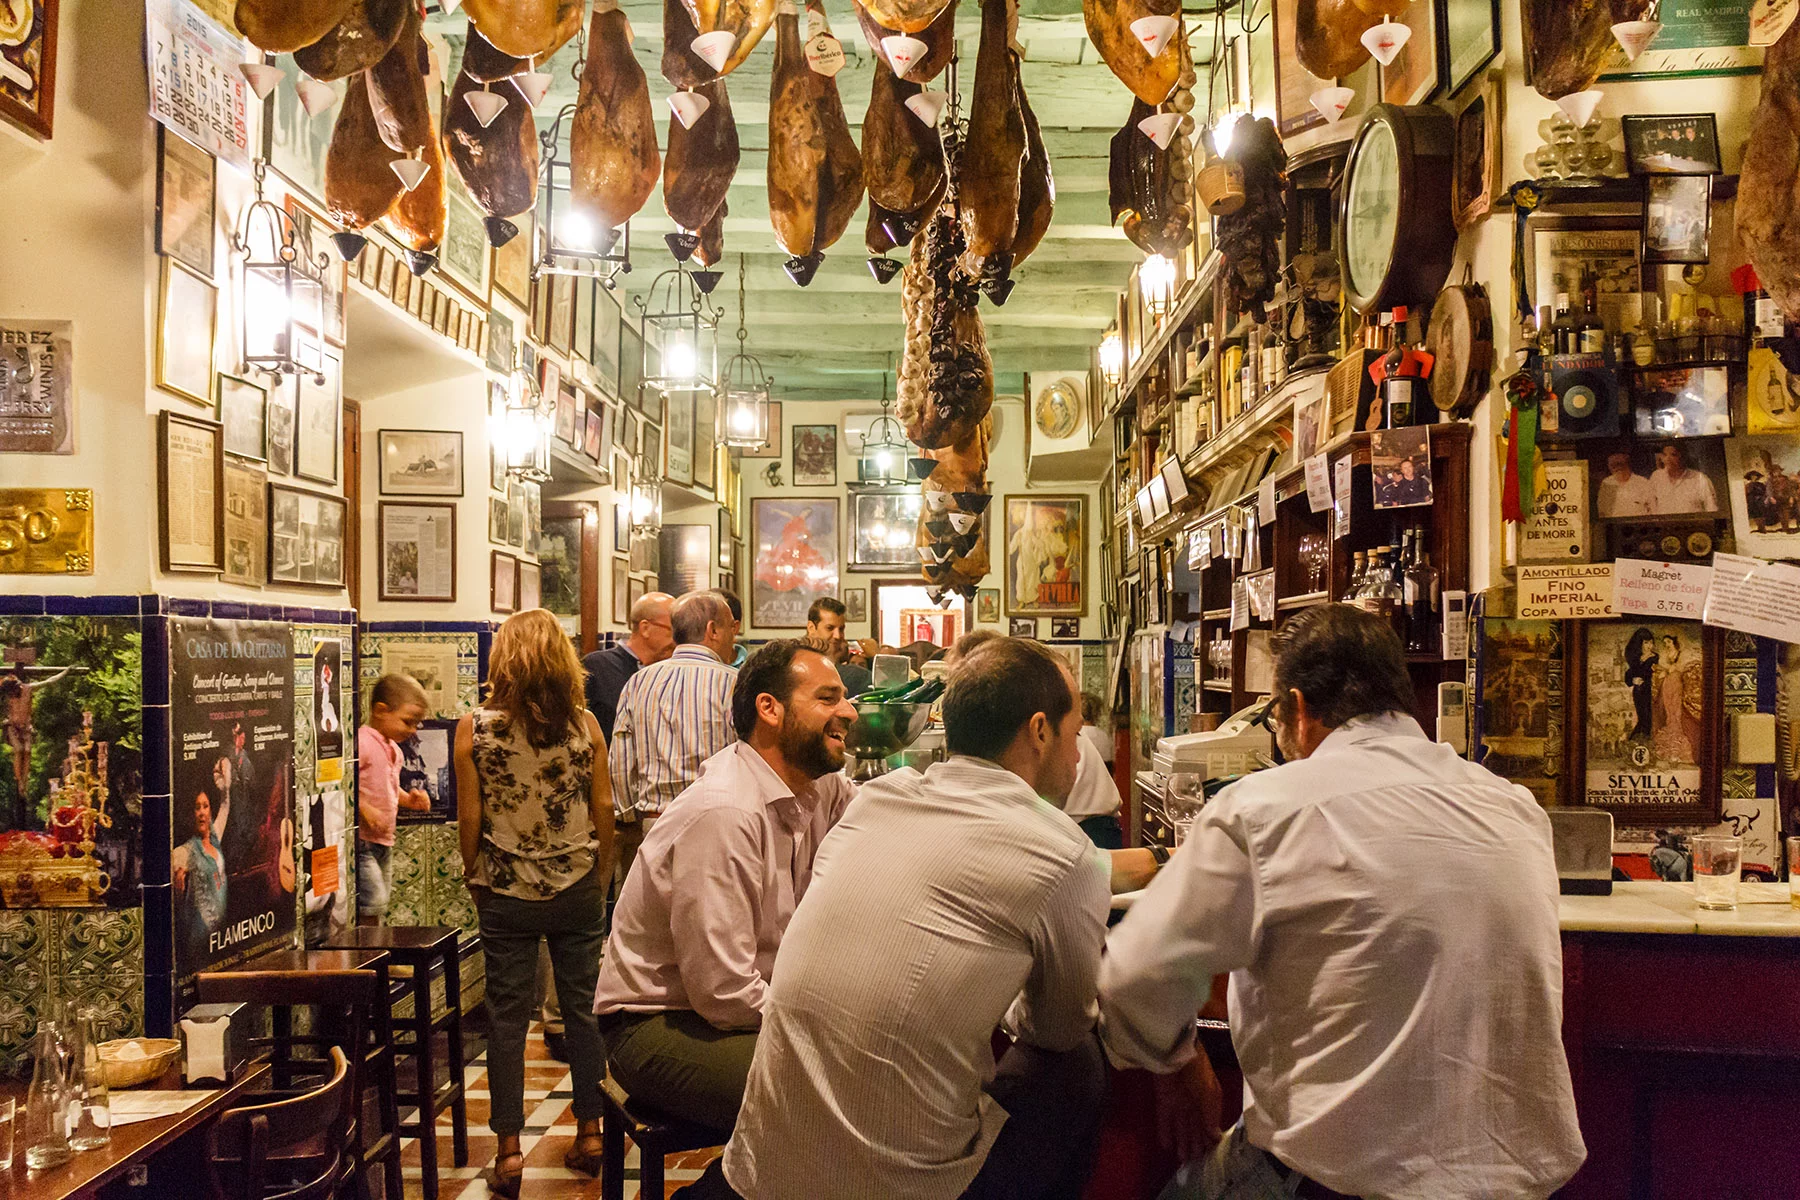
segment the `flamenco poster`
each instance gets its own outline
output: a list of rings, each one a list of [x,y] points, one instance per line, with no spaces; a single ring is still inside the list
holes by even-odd
[[[838,501],[834,499],[752,500],[756,552],[752,593],[752,625],[767,629],[804,627],[809,606],[819,597],[836,596],[839,588]]]
[[[170,620],[173,921],[177,978],[226,966],[291,940],[296,924],[292,773],[293,729],[293,647],[290,627],[282,623]]]

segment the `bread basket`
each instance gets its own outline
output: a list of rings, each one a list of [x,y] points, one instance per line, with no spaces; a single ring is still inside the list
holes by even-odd
[[[177,1060],[181,1052],[181,1042],[175,1039],[128,1038],[101,1042],[97,1049],[108,1088],[128,1088],[152,1081],[162,1075],[167,1068]],[[127,1046],[137,1046],[143,1056],[125,1055]]]

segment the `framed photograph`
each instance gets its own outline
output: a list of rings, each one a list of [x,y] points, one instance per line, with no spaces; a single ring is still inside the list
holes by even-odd
[[[1006,610],[1009,616],[1087,615],[1086,573],[1088,534],[1085,497],[1074,495],[1012,495],[1005,498],[1004,580],[1006,592]]]
[[[762,447],[745,449],[740,453],[743,459],[765,459],[782,457],[785,445],[782,430],[782,401],[771,401],[768,406],[769,410],[768,440]]]
[[[1646,201],[1643,234],[1643,258],[1646,263],[1705,263],[1710,259],[1709,247],[1712,177],[1708,175],[1652,175],[1646,178]]]
[[[657,535],[659,558],[657,569],[659,589],[676,596],[707,587],[710,579],[710,561],[714,555],[711,543],[713,530],[709,524],[664,524]]]
[[[518,581],[518,559],[510,554],[499,551],[490,551],[490,607],[493,612],[510,614],[517,611]]]
[[[1582,455],[1588,460],[1590,481],[1594,491],[1591,511],[1598,519],[1641,522],[1648,518],[1721,517],[1725,512],[1725,498],[1729,491],[1723,451],[1718,440],[1674,439],[1646,443],[1635,439],[1601,439],[1582,443]]]
[[[463,434],[459,431],[381,429],[378,435],[380,458],[380,492],[384,495],[461,497],[464,493]]]
[[[850,570],[915,569],[919,559],[914,538],[924,499],[917,487],[854,492],[849,499],[850,525]]]
[[[518,611],[524,611],[542,607],[542,576],[541,567],[538,563],[521,561],[518,565]]]
[[[1674,367],[1639,370],[1628,376],[1634,409],[1635,431],[1640,435],[1658,437],[1724,436],[1732,433],[1730,368],[1724,364],[1713,366]]]
[[[631,321],[622,318],[620,325],[620,342],[618,354],[618,384],[619,396],[640,414],[646,411],[648,400],[642,386],[645,350],[641,328]]]
[[[8,35],[0,46],[0,115],[45,141],[53,136],[56,77],[59,0],[18,0],[6,10]]]
[[[1712,175],[1722,171],[1715,116],[1711,113],[1691,114],[1628,115],[1621,118],[1628,172],[1635,175]]]
[[[240,458],[263,462],[268,459],[269,390],[252,380],[221,372],[217,377],[218,416],[223,427],[225,452]]]
[[[1563,786],[1565,649],[1563,621],[1487,617],[1481,622],[1478,674],[1481,702],[1477,709],[1476,737],[1486,755],[1482,763],[1498,775],[1531,791],[1540,804],[1551,806],[1561,802]],[[1568,622],[1572,629],[1584,622]]]
[[[612,558],[611,575],[611,620],[613,624],[624,626],[628,624],[629,599],[628,592],[630,579],[628,558],[616,555]]]
[[[1720,818],[1720,720],[1707,718],[1723,709],[1723,632],[1692,621],[1629,620],[1572,622],[1575,653],[1569,673],[1574,738],[1572,779],[1583,788],[1585,805],[1610,811],[1620,824],[1637,826],[1667,823],[1711,824]]]
[[[597,280],[585,277],[576,280],[575,287],[571,351],[574,356],[588,362],[592,362],[595,320],[595,294],[598,288]]]
[[[667,466],[663,458],[663,431],[660,425],[649,421],[641,422],[641,435],[639,461],[649,473],[655,474],[660,466],[664,477],[668,477]]]
[[[181,262],[209,280],[214,278],[216,233],[216,161],[213,156],[162,125],[158,126],[159,168],[157,188],[156,232],[158,252]]]
[[[289,475],[293,474],[295,443],[295,417],[293,388],[279,386],[268,395],[267,415],[268,419],[266,444],[268,468],[272,474]]]
[[[155,364],[155,386],[196,403],[211,406],[213,393],[212,382],[219,289],[209,280],[170,256],[162,259]]]
[[[223,429],[218,422],[165,409],[159,415],[158,468],[161,558],[164,571],[222,572],[224,568],[224,468]]]
[[[1300,62],[1295,48],[1297,44],[1297,15],[1301,0],[1272,0],[1274,17],[1275,100],[1278,132],[1285,138],[1325,123],[1325,118],[1311,102],[1310,97],[1319,89],[1336,85],[1336,79],[1322,79],[1311,74]]]
[[[1733,437],[1724,442],[1733,526],[1738,553],[1772,559],[1800,559],[1800,443],[1790,436]]]
[[[551,350],[566,354],[571,350],[575,281],[574,277],[566,275],[551,275],[547,317],[548,346]]]
[[[695,486],[710,492],[716,490],[718,474],[716,448],[717,397],[713,392],[701,391],[694,394],[693,460]]]
[[[1428,426],[1416,426],[1378,430],[1371,434],[1370,458],[1373,507],[1377,509],[1393,509],[1432,505],[1434,497]]]
[[[1532,298],[1535,309],[1554,308],[1558,293],[1580,296],[1585,278],[1594,277],[1599,315],[1608,328],[1625,328],[1623,309],[1626,299],[1641,291],[1642,222],[1634,217],[1534,214],[1528,222],[1529,246],[1533,268]]]
[[[602,450],[603,430],[606,424],[601,412],[595,408],[589,408],[584,415],[582,441],[582,450],[585,456],[597,464],[604,461],[606,457]]]
[[[485,363],[489,370],[502,375],[511,373],[514,362],[514,326],[511,318],[491,308],[487,316],[489,333],[485,354]]]
[[[840,570],[839,529],[839,501],[835,498],[783,498],[761,497],[752,500],[753,571],[751,593],[751,625],[761,629],[803,628],[807,611],[816,598],[838,595]]]
[[[488,530],[490,542],[503,545],[507,544],[509,517],[509,507],[506,500],[498,497],[490,497]]]
[[[695,481],[694,436],[694,396],[692,392],[679,391],[667,396],[667,455],[663,473],[666,479],[679,484],[693,485]],[[646,456],[651,463],[656,461],[647,452]]]
[[[1446,95],[1454,95],[1478,75],[1498,53],[1501,45],[1499,0],[1442,0],[1441,22],[1443,31]]]
[[[868,619],[868,597],[866,588],[851,588],[845,590],[844,595],[847,622],[857,624],[864,622]]]
[[[523,311],[530,310],[532,234],[529,228],[493,250],[491,273],[493,289]]]
[[[312,330],[333,346],[345,345],[348,266],[328,239],[335,229],[291,192],[283,199],[284,209],[294,222],[296,231],[296,249],[301,257],[316,266],[323,259],[322,329]]]
[[[602,384],[609,394],[620,396],[620,343],[622,316],[619,302],[614,293],[604,287],[595,287],[593,326],[589,357]]]
[[[796,487],[835,487],[837,483],[837,447],[838,427],[834,425],[795,425],[792,430],[793,470],[793,482]]]
[[[634,576],[628,576],[627,581],[626,608],[627,614],[646,593],[648,589],[644,579]]]
[[[456,781],[453,766],[453,749],[457,720],[452,718],[426,717],[412,736],[400,743],[400,786],[403,791],[424,791],[430,798],[430,811],[398,808],[395,821],[407,824],[428,824],[455,820],[457,811]]]
[[[344,585],[344,543],[347,509],[346,501],[340,497],[272,482],[269,488],[270,533],[269,560],[270,582],[341,589]]]
[[[567,386],[559,386],[556,391],[554,433],[559,440],[570,445],[578,445],[576,409],[576,397],[572,388]]]
[[[267,472],[258,465],[227,459],[224,468],[224,567],[222,577],[225,582],[260,588],[267,580],[267,548],[268,528],[267,505]]]
[[[1001,595],[999,589],[985,588],[977,590],[976,603],[976,622],[984,624],[998,624],[1001,619]]]
[[[1080,638],[1080,618],[1072,617],[1050,618],[1051,638],[1066,640]]]
[[[312,343],[311,351],[317,357],[302,362],[316,361],[321,375],[316,377],[311,371],[302,371],[296,377],[296,424],[295,475],[333,486],[339,482],[342,446],[341,431],[342,367],[341,352],[335,348]],[[308,350],[303,342],[302,354]]]
[[[1385,67],[1378,67],[1381,83],[1381,98],[1384,102],[1402,105],[1420,104],[1436,93],[1440,82],[1438,0],[1409,0],[1405,11],[1397,20],[1411,28],[1411,36],[1391,63]]]
[[[1466,231],[1491,211],[1502,136],[1500,110],[1503,93],[1502,78],[1497,74],[1477,89],[1456,117],[1453,176],[1453,219],[1458,231]],[[1454,8],[1463,0],[1448,0],[1450,7]]]
[[[1316,454],[1330,439],[1330,397],[1328,392],[1322,390],[1317,396],[1304,399],[1296,404],[1294,431],[1294,461],[1299,464]],[[1175,474],[1180,475],[1179,463],[1172,459],[1175,464]]]
[[[381,502],[378,506],[380,561],[380,600],[453,602],[456,597],[456,506],[452,504]]]
[[[1011,617],[1008,623],[1008,636],[1022,638],[1037,638],[1038,632],[1038,623],[1035,618],[1023,617]]]
[[[508,490],[508,523],[507,544],[521,549],[525,547],[527,528],[527,504],[525,483],[520,480],[513,480]]]
[[[437,265],[438,274],[480,308],[486,309],[490,301],[491,275],[489,245],[484,216],[469,193],[457,171],[445,170],[446,227]]]

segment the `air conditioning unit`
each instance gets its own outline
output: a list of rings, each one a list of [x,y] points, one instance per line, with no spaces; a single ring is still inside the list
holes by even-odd
[[[1026,374],[1024,381],[1025,415],[1028,428],[1027,480],[1033,483],[1070,483],[1099,481],[1112,460],[1111,446],[1108,438],[1095,445],[1095,428],[1088,404],[1090,381],[1087,372],[1047,372],[1040,375]]]

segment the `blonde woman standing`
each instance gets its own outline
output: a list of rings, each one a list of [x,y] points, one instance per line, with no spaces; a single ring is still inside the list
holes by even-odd
[[[499,628],[490,653],[487,703],[459,722],[454,751],[461,851],[466,880],[476,900],[485,955],[489,1037],[490,1126],[500,1142],[488,1185],[498,1195],[517,1198],[522,1170],[524,1050],[532,1010],[540,939],[547,943],[559,995],[592,997],[604,940],[605,885],[613,850],[613,808],[599,723],[584,707],[583,671],[569,640],[551,612],[536,608],[513,616]],[[571,1169],[597,1175],[601,1151],[599,1086],[604,1053],[593,1015],[584,1003],[564,1010],[578,1134],[563,1162]]]

